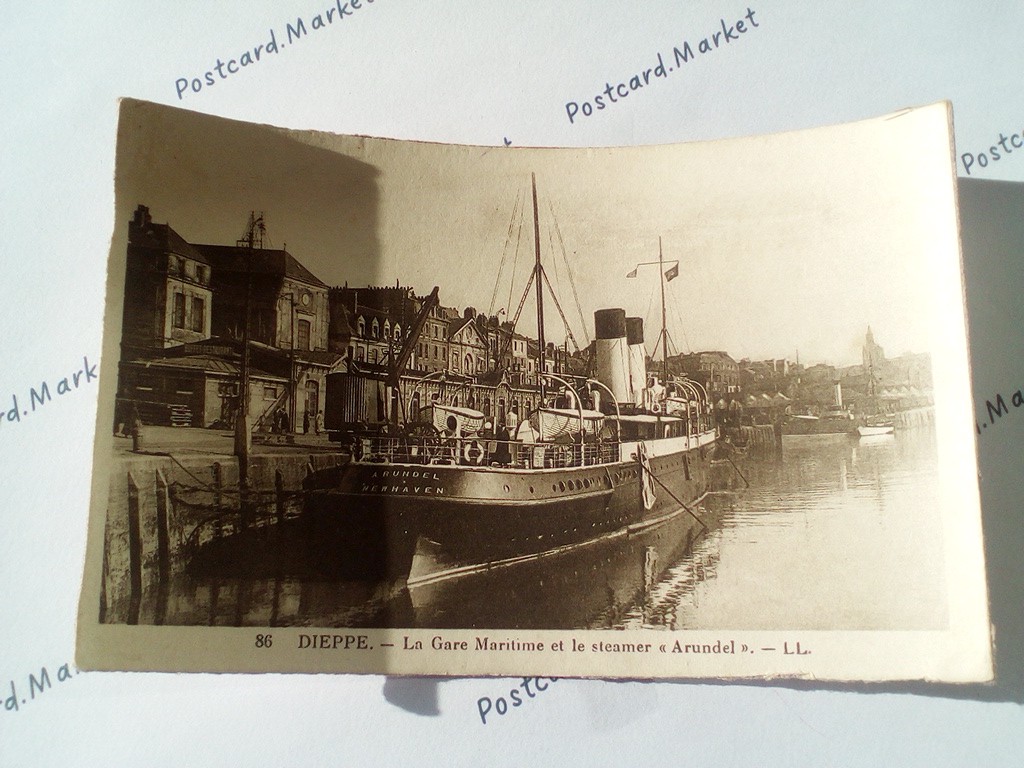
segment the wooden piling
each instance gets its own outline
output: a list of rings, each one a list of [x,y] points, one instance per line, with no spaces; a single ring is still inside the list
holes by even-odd
[[[280,469],[276,469],[274,474],[275,494],[275,504],[276,520],[279,532],[284,522],[285,511],[284,508],[284,499],[285,497],[283,485],[283,475]]]
[[[128,495],[128,514],[129,581],[130,589],[127,623],[131,625],[138,624],[142,597],[142,546],[140,516],[140,498],[139,489],[130,470],[127,477]]]
[[[168,483],[162,471],[158,468],[155,473],[156,477],[156,525],[157,547],[157,601],[155,612],[154,623],[158,625],[163,623],[165,617],[169,590],[170,574],[170,556],[169,507],[170,501]]]
[[[223,497],[223,466],[218,462],[214,462],[212,466],[213,472],[214,501],[215,517],[213,523],[213,539],[218,540],[223,536],[222,521]]]

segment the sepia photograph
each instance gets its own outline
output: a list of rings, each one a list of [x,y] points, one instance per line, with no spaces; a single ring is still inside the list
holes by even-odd
[[[88,557],[79,614],[79,663],[83,668],[700,677],[812,676],[836,679],[987,679],[991,666],[948,107],[942,104],[843,126],[701,144],[579,149],[456,146],[289,131],[128,100],[122,102]]]

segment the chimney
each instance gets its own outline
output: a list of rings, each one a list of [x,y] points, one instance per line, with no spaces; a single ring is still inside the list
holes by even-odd
[[[628,403],[633,401],[629,378],[629,358],[626,334],[626,322],[625,311],[619,308],[597,310],[594,315],[596,341],[597,377],[612,393],[618,403]]]
[[[150,224],[152,220],[148,207],[140,204],[135,211],[133,217],[132,224],[137,227],[142,227]]]
[[[643,394],[646,387],[646,352],[644,344],[643,319],[638,317],[626,317],[626,331],[628,354],[628,368],[633,399],[634,404],[638,407],[643,406]]]

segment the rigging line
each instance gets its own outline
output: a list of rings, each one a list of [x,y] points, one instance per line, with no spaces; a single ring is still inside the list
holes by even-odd
[[[586,320],[582,308],[573,274],[572,265],[568,259],[564,243],[553,208],[551,201],[549,199],[548,203],[551,216],[551,220],[554,226],[555,233],[558,239],[562,256],[565,261],[571,289],[575,300],[577,309],[579,313],[584,337],[589,347],[590,342]]]
[[[519,221],[519,225],[517,235],[516,249],[515,249],[509,289],[509,294],[506,309],[506,314],[511,307],[513,292],[519,253],[522,238],[521,237],[523,228],[525,209],[525,202],[520,210]],[[522,191],[521,189],[518,196],[522,197]]]
[[[502,273],[507,261],[508,249],[515,224],[521,198],[521,190],[515,201],[501,258],[497,272],[491,299],[487,315],[489,316],[493,315]]]
[[[165,455],[182,470],[200,485],[202,489],[212,492],[218,492],[225,495],[238,495],[239,491],[228,488],[217,488],[201,479],[186,467],[171,453],[159,454]]]
[[[650,327],[649,319],[656,291],[652,288],[647,309],[646,310],[644,316],[644,327],[646,328]],[[654,349],[656,352],[657,348],[657,343],[656,341]],[[660,335],[659,333],[658,341],[660,341]],[[645,342],[645,353],[647,352]]]
[[[551,262],[554,273],[554,284],[561,286],[560,279],[557,267],[557,260],[552,257]],[[547,282],[550,293],[555,300],[556,306],[558,305],[557,294],[551,282],[547,278],[545,269],[545,281]],[[554,244],[551,226],[548,227],[549,252],[554,253]],[[559,312],[567,336],[572,336],[566,319],[559,307]]]
[[[682,318],[677,304],[673,303],[672,306],[676,321],[678,322],[678,326],[681,330],[684,338],[684,343],[688,352],[692,351],[689,344],[686,332],[686,325]],[[677,352],[681,352],[681,350],[677,350]]]
[[[531,270],[531,274],[521,298],[513,320],[509,334],[504,347],[501,352],[498,359],[500,366],[500,361],[504,358],[512,344],[517,324],[528,295],[533,284],[536,274],[536,270]]]
[[[554,253],[554,241],[552,229],[549,224],[548,228],[549,252]],[[555,274],[555,283],[560,286],[560,283],[557,266],[557,260],[552,258],[550,262]]]
[[[567,322],[565,315],[555,294],[545,269],[541,268],[541,273],[554,301],[556,307],[565,327],[567,336],[572,342],[576,351],[580,351],[580,347]]]
[[[677,497],[667,485],[649,468],[645,468],[642,460],[639,456],[636,458],[641,474],[647,472],[649,477],[661,487],[675,502],[701,525],[706,533],[709,529],[707,525],[687,504]]]

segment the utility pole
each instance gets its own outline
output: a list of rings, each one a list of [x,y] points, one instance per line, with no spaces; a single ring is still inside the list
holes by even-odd
[[[248,485],[248,472],[252,443],[251,415],[249,411],[250,381],[250,323],[252,296],[252,261],[255,244],[255,234],[258,227],[262,231],[264,225],[262,214],[258,217],[255,212],[251,212],[246,234],[236,245],[247,247],[246,266],[246,289],[243,314],[242,343],[242,350],[240,367],[239,410],[236,421],[234,440],[234,452],[239,462],[239,481],[243,491]],[[262,247],[262,236],[259,241]]]

